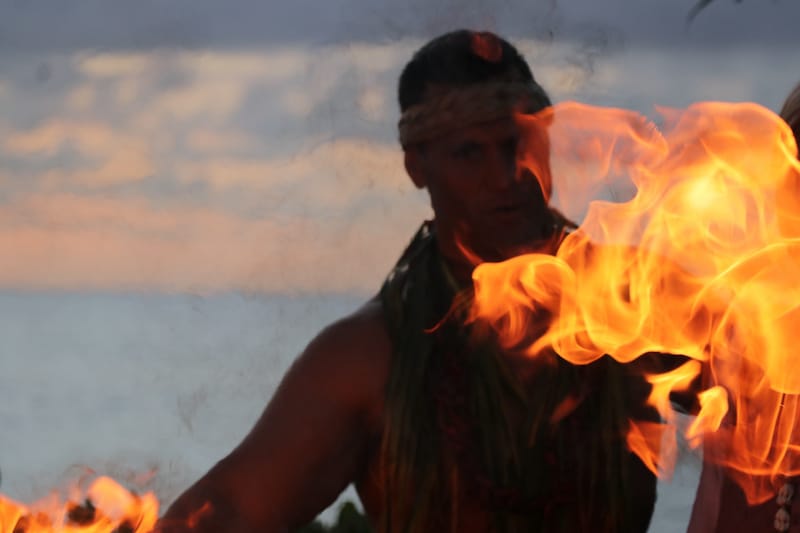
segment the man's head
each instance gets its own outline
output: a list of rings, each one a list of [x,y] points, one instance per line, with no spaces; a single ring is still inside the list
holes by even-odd
[[[511,44],[491,33],[460,30],[440,36],[418,50],[402,72],[399,82],[400,140],[405,152],[406,169],[417,187],[426,187],[430,195],[442,246],[453,245],[465,248],[484,260],[500,260],[525,250],[531,244],[547,238],[552,230],[552,218],[546,202],[549,191],[546,176],[536,176],[519,162],[522,143],[531,148],[531,131],[523,131],[516,117],[517,113],[533,113],[551,105],[548,96],[536,82],[527,63]],[[540,135],[537,144],[546,159],[546,137]],[[548,172],[546,160],[539,175]]]
[[[787,98],[779,115],[788,123],[791,128],[797,144],[800,148],[800,84],[798,84],[792,91]]]

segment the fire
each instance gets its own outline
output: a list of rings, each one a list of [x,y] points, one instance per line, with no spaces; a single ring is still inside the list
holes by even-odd
[[[647,376],[653,388],[648,402],[658,409],[665,424],[631,422],[627,444],[654,471],[667,476],[674,462],[676,419],[669,393],[687,388],[694,378],[702,377],[698,416],[684,431],[692,447],[706,440],[705,458],[729,467],[753,502],[769,497],[763,478],[800,474],[800,426],[797,422],[800,393],[800,364],[794,364],[796,335],[800,328],[800,171],[791,130],[775,114],[755,104],[699,103],[683,111],[659,109],[664,121],[660,128],[635,112],[565,103],[534,117],[519,118],[530,139],[523,162],[542,175],[538,162],[551,158],[552,173],[539,180],[553,183],[553,203],[568,215],[583,220],[578,230],[567,236],[555,255],[529,254],[501,263],[485,263],[474,271],[475,299],[471,318],[492,324],[505,346],[518,348],[533,357],[550,347],[573,364],[587,364],[607,354],[625,364],[652,352],[689,356],[690,362],[669,373]],[[533,319],[549,316],[545,335],[531,340],[528,331]],[[547,130],[548,142],[540,142]]]
[[[0,495],[0,533],[144,533],[152,531],[157,520],[159,506],[156,497],[150,492],[140,495],[133,494],[108,477],[97,477],[85,491],[78,486],[69,488],[65,501],[56,494],[51,497],[30,506],[15,502]]]
[[[728,467],[754,503],[770,496],[768,478],[800,475],[800,364],[795,364],[794,343],[800,324],[800,165],[795,157],[797,148],[789,127],[770,111],[754,104],[699,103],[683,111],[662,109],[662,129],[635,112],[566,103],[534,116],[519,118],[528,137],[523,161],[539,179],[548,198],[567,215],[583,221],[578,229],[566,237],[555,255],[528,254],[500,263],[483,263],[474,271],[475,297],[471,318],[493,324],[502,343],[534,357],[550,347],[572,364],[587,364],[607,354],[626,364],[647,353],[680,354],[692,360],[669,372],[646,376],[653,389],[647,401],[657,409],[665,423],[632,421],[625,442],[653,471],[667,477],[674,466],[677,420],[669,395],[688,388],[695,378],[702,377],[704,390],[698,393],[699,413],[684,433],[692,446],[705,442],[705,458]],[[109,478],[100,477],[84,492],[72,490],[65,502],[55,498],[28,507],[0,496],[0,533],[101,532],[150,532],[158,519],[158,502],[153,494],[133,495]],[[545,332],[532,338],[532,321],[548,316]],[[203,507],[190,520],[190,525],[209,508]]]

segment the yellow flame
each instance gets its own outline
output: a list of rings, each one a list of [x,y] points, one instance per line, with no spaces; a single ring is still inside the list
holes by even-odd
[[[85,492],[77,486],[69,487],[67,499],[60,498],[57,494],[30,505],[24,505],[4,497],[0,496],[0,533],[13,533],[17,532],[30,533],[111,533],[117,531],[131,531],[135,533],[146,533],[152,531],[158,518],[159,506],[155,495],[149,492],[142,495],[133,494],[108,477],[100,477],[95,479]]]
[[[520,347],[533,357],[550,347],[571,363],[587,364],[606,354],[627,363],[646,353],[682,354],[695,360],[672,373],[648,378],[654,389],[649,402],[657,408],[668,426],[632,423],[627,443],[653,471],[668,475],[670,461],[662,446],[676,426],[669,400],[670,393],[703,373],[706,390],[699,396],[700,416],[685,430],[692,446],[711,434],[717,442],[708,457],[742,474],[737,478],[752,501],[764,497],[763,486],[754,476],[800,475],[796,414],[800,382],[800,365],[794,363],[796,333],[800,328],[800,165],[794,155],[795,144],[789,127],[772,112],[755,104],[699,103],[685,110],[662,110],[663,124],[661,131],[637,112],[566,103],[533,117],[519,118],[532,140],[549,134],[548,143],[530,142],[523,164],[551,158],[555,203],[567,215],[584,217],[580,228],[566,238],[554,256],[531,254],[500,263],[480,265],[474,272],[475,300],[472,319],[491,323],[506,346]],[[541,331],[544,320],[545,332],[531,339],[530,329]]]

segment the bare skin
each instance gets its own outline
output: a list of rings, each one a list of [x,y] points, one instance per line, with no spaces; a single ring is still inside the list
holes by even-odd
[[[773,524],[778,507],[775,497],[761,504],[749,504],[743,491],[732,479],[724,467],[704,462],[688,529],[688,533],[726,533],[730,531],[751,531],[756,533],[776,531]],[[800,91],[800,84],[794,88],[785,102],[780,117],[786,120],[794,135],[796,145],[800,147],[800,110],[795,102]],[[800,519],[796,495],[791,508],[791,520],[789,533],[800,533]],[[780,209],[796,212],[797,204],[790,203],[795,201],[795,195],[782,195]],[[794,183],[800,185],[800,176],[795,176]],[[777,486],[775,492],[777,497]]]
[[[721,467],[709,464],[704,464],[687,533],[725,533],[739,531],[746,531],[754,533],[774,533],[776,530],[774,526],[775,516],[779,509],[774,497],[761,504],[749,504],[743,491]],[[800,533],[800,522],[797,515],[797,504],[791,506],[791,519],[788,533]]]
[[[378,302],[371,301],[354,314],[327,327],[307,347],[290,369],[261,417],[244,441],[173,504],[160,523],[161,532],[185,531],[187,522],[194,516],[198,519],[196,531],[242,531],[277,532],[288,531],[309,522],[352,482],[357,484],[365,506],[372,511],[374,507],[370,480],[375,475],[370,466],[377,455],[381,430],[383,392],[391,349]],[[206,502],[212,504],[198,514]]]
[[[383,405],[392,349],[379,300],[373,299],[352,315],[329,326],[316,337],[294,363],[251,432],[234,451],[215,466],[172,505],[158,525],[159,532],[286,532],[310,522],[351,483],[355,484],[366,513],[374,522],[380,514],[382,499],[379,453],[383,429]],[[534,176],[516,162],[522,134],[512,119],[462,129],[425,146],[406,150],[406,167],[413,182],[430,193],[441,252],[459,278],[467,282],[475,265],[462,251],[465,246],[475,254],[494,260],[510,257],[544,237],[549,220],[543,195]],[[489,516],[473,515],[475,506],[464,505],[461,531],[486,531]]]
[[[456,275],[468,283],[475,265],[475,256],[483,261],[500,261],[533,249],[548,235],[551,219],[538,179],[520,160],[521,152],[527,150],[542,151],[535,141],[512,118],[466,128],[419,147],[407,150],[405,154],[405,167],[415,186],[428,189],[435,216],[440,249]]]

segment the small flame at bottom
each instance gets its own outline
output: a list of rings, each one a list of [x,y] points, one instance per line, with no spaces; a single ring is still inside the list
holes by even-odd
[[[31,505],[25,505],[0,496],[0,533],[146,533],[152,531],[158,518],[159,504],[154,494],[148,492],[142,495],[133,494],[110,478],[106,477],[97,477],[85,491],[76,486],[69,489],[67,498],[63,499],[56,494],[46,499]]]

